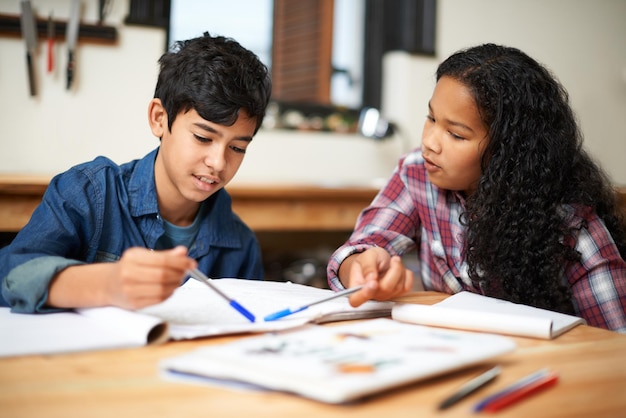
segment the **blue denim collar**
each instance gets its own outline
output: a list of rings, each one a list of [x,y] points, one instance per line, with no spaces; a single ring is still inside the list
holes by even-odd
[[[155,161],[159,148],[157,148],[138,161],[130,174],[130,179],[128,188],[130,205],[130,212],[133,217],[138,217],[153,214],[158,214],[159,210],[158,207],[154,171]]]

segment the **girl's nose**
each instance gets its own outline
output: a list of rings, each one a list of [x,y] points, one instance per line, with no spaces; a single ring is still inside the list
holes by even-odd
[[[422,146],[427,149],[434,153],[439,153],[441,150],[441,144],[439,136],[440,135],[439,131],[435,125],[431,123],[431,125],[428,121],[425,125],[422,136]]]

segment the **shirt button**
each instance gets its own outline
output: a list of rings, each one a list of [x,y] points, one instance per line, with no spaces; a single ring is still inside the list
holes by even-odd
[[[445,255],[443,245],[441,241],[437,240],[433,240],[430,245],[431,249],[433,255],[441,258],[445,257]]]

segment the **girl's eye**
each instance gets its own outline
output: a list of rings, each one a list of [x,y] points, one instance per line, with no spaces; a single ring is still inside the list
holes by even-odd
[[[426,119],[431,122],[435,122],[435,120],[433,116],[429,115],[428,116],[427,114]]]
[[[459,140],[464,140],[465,138],[454,133],[449,131],[449,133],[454,139]]]

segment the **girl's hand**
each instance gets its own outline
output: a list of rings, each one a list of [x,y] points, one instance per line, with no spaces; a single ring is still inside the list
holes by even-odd
[[[385,250],[379,247],[374,247],[361,253],[350,256],[343,262],[340,268],[340,277],[347,276],[343,283],[348,283],[348,287],[364,285],[363,289],[350,296],[350,305],[356,307],[371,299],[382,300],[388,300],[403,295],[412,289],[414,278],[413,272],[405,267],[399,256],[392,256]]]

